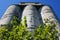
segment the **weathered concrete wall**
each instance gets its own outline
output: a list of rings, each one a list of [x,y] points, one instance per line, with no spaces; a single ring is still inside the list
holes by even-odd
[[[54,22],[56,25],[58,30],[59,28],[59,23],[57,18],[56,20],[56,18],[53,11],[52,10],[49,6],[43,6],[41,11],[41,15],[44,23],[46,21],[43,19],[49,19],[49,20]]]
[[[59,31],[60,31],[60,29],[59,25],[60,27],[58,19],[56,18],[53,11],[50,6],[43,6],[41,10],[41,14],[43,22],[45,22],[44,18],[45,19],[49,19],[49,21],[53,21],[56,25],[56,29]],[[58,39],[60,40],[60,38]],[[59,33],[60,33],[60,32],[59,32]]]
[[[21,11],[20,7],[19,7],[15,5],[12,5],[8,7],[8,8],[2,17],[0,21],[0,25],[2,25],[9,24],[11,20],[12,20],[14,15],[19,16],[20,16],[21,12]]]
[[[25,7],[23,12],[22,19],[23,21],[25,15],[27,19],[27,27],[29,30],[30,31],[31,31],[37,27],[39,24],[40,26],[39,16],[38,18],[38,13],[37,9],[33,6],[31,5],[29,5]]]

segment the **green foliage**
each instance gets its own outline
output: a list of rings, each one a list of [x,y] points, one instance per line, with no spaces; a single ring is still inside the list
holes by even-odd
[[[43,26],[41,25],[38,27],[37,28],[35,31],[34,38],[34,40],[56,40],[57,38],[57,31],[54,26],[53,24],[52,26],[44,24],[45,27],[41,27]]]
[[[39,26],[35,29],[34,33],[28,31],[27,29],[27,25],[26,21],[27,23],[26,17],[24,17],[24,21],[22,22],[18,25],[18,23],[19,19],[16,17],[15,16],[13,21],[11,21],[12,26],[13,25],[11,29],[9,31],[6,25],[6,28],[2,27],[4,28],[0,28],[0,40],[56,40],[57,38],[57,34],[58,32],[55,28],[55,24],[54,23],[50,25],[51,24],[46,25],[45,23]],[[32,35],[33,33],[33,37]]]

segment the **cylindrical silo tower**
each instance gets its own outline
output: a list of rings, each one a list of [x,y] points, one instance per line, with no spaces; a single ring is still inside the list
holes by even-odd
[[[31,5],[29,5],[25,7],[22,15],[22,22],[24,18],[25,15],[26,17],[27,23],[27,27],[29,31],[33,31],[36,27],[40,25],[39,16],[38,18],[38,13],[37,9],[33,6]]]
[[[56,24],[56,28],[59,32],[60,30],[60,29],[59,25],[60,27],[58,19],[57,20],[56,16],[50,6],[43,6],[41,9],[41,14],[43,22],[45,22],[45,19],[48,19],[48,21],[52,21]],[[60,39],[59,38],[59,40],[60,40]]]
[[[0,23],[0,25],[3,25],[10,24],[10,22],[13,18],[14,16],[18,16],[19,17],[21,13],[21,10],[19,6],[15,5],[12,5],[8,7],[8,8],[2,17]]]
[[[60,24],[57,18],[56,17],[56,16],[53,11],[51,7],[47,5],[43,5],[37,2],[36,3],[34,2],[21,2],[20,4],[12,5],[8,7],[8,8],[2,17],[0,21],[0,25],[3,25],[10,24],[10,21],[14,19],[14,16],[17,16],[20,20],[21,18],[22,22],[24,21],[24,17],[26,17],[27,23],[27,30],[33,33],[35,28],[39,26],[40,24],[45,23],[45,19],[48,19],[47,22],[49,21],[53,21],[56,25],[56,29],[59,31],[60,31],[60,26],[59,28],[60,25],[58,24]],[[59,36],[59,40],[60,40],[60,34]],[[48,23],[47,23],[45,24],[50,24]],[[60,32],[58,33],[59,35]],[[40,9],[39,10],[39,8],[40,8]],[[42,21],[43,21],[43,22],[42,23]],[[17,24],[17,23],[16,22],[16,24]],[[18,24],[19,24],[19,23],[18,22]]]

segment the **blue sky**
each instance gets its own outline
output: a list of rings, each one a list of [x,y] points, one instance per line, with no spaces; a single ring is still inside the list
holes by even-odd
[[[25,2],[41,2],[42,4],[46,4],[50,5],[53,9],[58,18],[60,19],[60,0],[0,0],[0,19],[2,17],[8,7],[12,4],[17,4],[22,1]]]

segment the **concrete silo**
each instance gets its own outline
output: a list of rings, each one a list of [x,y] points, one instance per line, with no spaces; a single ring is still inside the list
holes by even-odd
[[[25,15],[26,17],[27,23],[27,27],[28,31],[32,31],[30,32],[34,31],[35,28],[40,25],[40,24],[45,22],[45,19],[49,19],[49,21],[53,21],[56,25],[56,29],[59,31],[60,31],[60,26],[59,28],[60,25],[58,24],[60,24],[57,18],[56,17],[56,16],[53,11],[51,7],[47,5],[42,5],[41,3],[35,2],[37,3],[33,2],[21,2],[20,4],[14,5],[9,6],[8,8],[2,17],[0,21],[0,25],[3,25],[10,24],[10,21],[13,20],[13,17],[16,16],[20,19],[22,19],[23,22],[24,20]],[[60,40],[60,38],[58,39]],[[43,21],[43,22],[42,23],[42,21]],[[48,24],[48,23],[47,22],[47,24]],[[60,36],[59,35],[59,37],[60,37]],[[59,33],[60,33],[60,32],[59,32]]]
[[[38,25],[40,25],[38,14],[38,12],[36,8],[32,5],[29,5],[25,7],[23,12],[22,15],[22,19],[23,21],[25,15],[26,17],[27,23],[27,27],[29,31],[33,31]]]
[[[60,31],[60,29],[59,25],[60,27],[59,22],[55,14],[54,13],[54,12],[50,6],[44,5],[46,6],[44,6],[39,10],[41,10],[41,14],[43,22],[45,23],[45,20],[48,19],[48,21],[53,21],[56,25],[56,29],[59,31]],[[59,35],[59,40],[60,40],[60,36]],[[47,22],[47,24],[48,24],[48,23]],[[59,33],[60,33],[60,32],[59,32]]]
[[[21,10],[19,6],[15,5],[12,5],[8,7],[8,8],[2,17],[0,21],[0,25],[3,25],[10,24],[10,21],[13,20],[14,15],[15,16],[20,16],[21,12]]]

